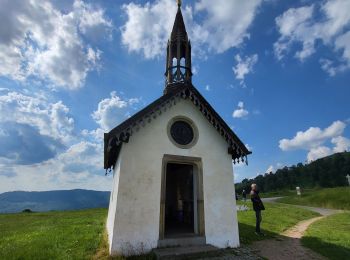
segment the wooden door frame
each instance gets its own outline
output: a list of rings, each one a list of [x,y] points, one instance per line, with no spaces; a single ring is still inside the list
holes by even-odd
[[[204,200],[203,193],[203,175],[202,158],[198,157],[181,156],[177,155],[164,154],[162,162],[161,185],[160,208],[159,234],[159,240],[164,239],[165,227],[165,213],[166,191],[166,181],[167,165],[168,163],[183,164],[188,164],[193,166],[193,173],[197,175],[197,181],[196,185],[197,189],[197,210],[198,236],[205,236]]]

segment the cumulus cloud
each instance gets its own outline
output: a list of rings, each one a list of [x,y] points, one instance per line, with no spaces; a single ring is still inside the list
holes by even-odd
[[[346,124],[340,121],[335,121],[328,127],[322,130],[318,127],[311,127],[307,130],[303,132],[304,131],[298,131],[294,138],[290,139],[283,139],[279,141],[279,147],[284,151],[299,149],[309,149],[314,148],[319,146],[327,140],[341,135],[346,127]]]
[[[104,176],[103,163],[103,144],[101,138],[92,138],[89,142],[85,136],[75,136],[74,131],[74,121],[70,114],[70,110],[62,101],[52,102],[44,95],[32,95],[9,91],[4,89],[4,93],[0,97],[0,192],[19,190],[49,190],[81,188],[99,190],[111,190],[111,178]],[[127,109],[132,109],[139,99],[122,99],[112,92],[111,97],[101,101],[96,111],[95,116],[100,119],[100,126],[105,126],[108,115],[112,122],[114,114],[113,109],[122,109],[124,119],[127,115]],[[96,130],[103,131],[100,127]]]
[[[49,102],[44,96],[33,96],[27,95],[17,92],[9,92],[4,95],[0,96],[0,122],[5,123],[10,122],[14,122],[31,126],[37,129],[41,135],[50,136],[55,139],[64,142],[69,142],[74,129],[74,119],[70,116],[68,107],[64,105],[61,101],[54,103]]]
[[[291,8],[275,19],[280,36],[278,40],[274,45],[275,54],[278,59],[282,59],[294,46],[293,43],[301,43],[301,48],[295,52],[295,57],[302,61],[311,55],[316,52],[315,46],[317,41],[321,41],[325,45],[331,47],[335,53],[333,60],[324,58],[320,58],[321,67],[332,76],[339,72],[345,71],[350,68],[350,31],[348,30],[350,22],[350,14],[348,11],[350,8],[350,2],[346,0],[332,0],[325,1],[318,5],[314,4],[297,8]]]
[[[134,109],[140,99],[134,98],[127,99],[118,96],[116,92],[112,92],[109,98],[101,100],[92,116],[100,127],[92,131],[84,130],[85,134],[77,136],[73,118],[70,114],[70,109],[61,101],[52,101],[45,93],[31,94],[2,89],[0,98],[0,192],[15,190],[42,190],[83,188],[87,189],[110,190],[111,186],[110,177],[105,177],[103,167],[103,150],[102,133],[116,125],[129,116],[129,112]]]
[[[148,2],[144,5],[134,3],[124,4],[122,7],[127,16],[127,21],[121,28],[122,34],[121,36],[122,42],[128,49],[128,51],[142,53],[145,58],[153,58],[164,53],[165,46],[171,30],[176,12],[176,6],[172,0],[159,0],[151,4]],[[192,12],[189,8],[188,12]],[[184,15],[187,13],[185,10],[184,14]]]
[[[80,31],[86,36],[93,40],[108,38],[111,38],[111,33],[113,26],[112,21],[107,18],[105,14],[105,10],[98,7],[87,4],[80,0],[76,0],[73,5],[74,15],[77,17]]]
[[[93,118],[103,131],[110,131],[114,127],[115,127],[126,118],[129,114],[130,109],[134,105],[139,102],[139,98],[123,99],[116,94],[114,90],[110,95],[112,97],[104,99],[99,102],[97,110],[92,113]]]
[[[15,190],[40,190],[80,188],[106,190],[110,189],[110,178],[104,176],[103,165],[103,145],[101,139],[94,138],[90,141],[86,141],[84,136],[79,136],[75,134],[74,120],[70,114],[69,108],[61,101],[52,101],[44,95],[31,95],[18,92],[4,90],[0,98],[0,192]],[[130,99],[126,101],[127,107],[136,103],[136,99]],[[111,99],[117,99],[112,92]]]
[[[63,144],[56,140],[51,136],[41,135],[37,129],[31,125],[21,124],[13,122],[5,122],[7,123],[0,122],[1,133],[0,136],[0,142],[1,146],[0,151],[0,161],[6,162],[8,164],[29,164],[38,163],[49,159],[53,157],[64,148]]]
[[[245,76],[253,71],[253,66],[257,63],[258,59],[258,55],[256,54],[250,55],[252,56],[247,56],[242,58],[238,53],[235,57],[236,66],[232,68],[235,75],[236,79],[240,80],[241,85],[244,85],[244,82]]]
[[[110,190],[111,186],[111,181],[109,177],[104,176],[103,171],[102,145],[83,141],[73,145],[67,150],[44,162],[30,165],[25,165],[7,166],[0,164],[0,192],[15,190],[44,190],[73,189],[78,188],[98,190]],[[7,175],[1,173],[7,171]]]
[[[310,55],[313,51],[313,39],[308,37],[309,40],[311,40],[311,44],[307,41],[306,36],[308,28],[304,28],[307,26],[308,22],[312,17],[314,6],[312,5],[304,7],[296,8],[292,8],[283,13],[282,15],[276,18],[276,24],[281,35],[279,39],[274,45],[276,55],[278,59],[282,59],[284,54],[288,49],[293,40],[303,40],[305,37],[305,42],[303,45],[303,50],[295,55],[300,57],[298,58],[305,58],[307,53]]]
[[[211,0],[200,0],[195,3],[194,8],[188,5],[182,7],[182,11],[190,38],[192,40],[194,52],[203,56],[203,46],[210,50],[221,53],[232,47],[240,45],[244,40],[249,37],[248,29],[254,18],[258,7],[262,1],[260,0],[244,1],[234,0],[230,1],[222,0],[217,0],[214,6]],[[133,2],[123,5],[123,9],[127,17],[126,23],[121,27],[122,35],[122,42],[130,52],[142,53],[146,59],[157,57],[163,55],[165,47],[171,31],[176,11],[176,6],[172,0],[158,0],[151,4],[148,1],[145,5],[137,4]],[[201,24],[194,21],[195,14],[205,18]]]
[[[350,140],[342,136],[346,125],[343,121],[335,121],[328,127],[322,130],[318,127],[311,127],[305,131],[300,131],[291,139],[281,139],[279,142],[279,146],[281,150],[285,151],[296,150],[301,149],[308,150],[307,160],[310,161],[338,152],[342,152],[350,148]],[[334,145],[333,149],[323,144],[330,141]]]
[[[235,118],[243,118],[247,116],[248,116],[249,112],[245,109],[244,108],[244,104],[241,100],[239,103],[238,101],[238,108],[235,110],[234,111],[232,115]]]
[[[209,48],[214,50],[219,53],[221,53],[232,47],[235,47],[241,44],[245,38],[249,38],[249,33],[247,32],[249,27],[253,21],[257,10],[262,1],[258,0],[245,1],[235,0],[228,1],[226,0],[217,0],[214,5],[212,0],[201,0],[195,3],[195,10],[198,12],[203,12],[205,16],[203,23],[199,29],[202,31],[200,38],[209,45]]]
[[[0,26],[0,75],[8,77],[15,80],[23,80],[33,77],[51,83],[57,87],[63,87],[69,89],[76,89],[82,86],[89,71],[97,69],[100,58],[101,51],[86,45],[83,39],[80,35],[85,33],[86,37],[93,35],[105,28],[111,28],[111,22],[104,15],[104,11],[99,8],[93,8],[89,5],[79,0],[75,1],[71,11],[67,13],[63,13],[58,10],[48,1],[25,1],[16,0],[3,2],[0,12],[0,22],[6,26]]]
[[[0,158],[7,159],[16,164],[24,164],[37,163],[48,159],[54,156],[73,140],[74,121],[70,114],[68,107],[63,104],[62,101],[56,102],[49,102],[44,96],[31,96],[16,92],[8,92],[0,96],[0,124],[1,128],[0,135]]]
[[[333,149],[334,152],[341,152],[348,151],[350,148],[350,139],[347,138],[342,136],[337,136],[339,137],[332,138],[331,142],[335,145]]]
[[[318,159],[329,155],[333,153],[332,152],[330,148],[325,146],[318,146],[320,147],[312,148],[311,148],[307,155],[307,161],[310,162]]]

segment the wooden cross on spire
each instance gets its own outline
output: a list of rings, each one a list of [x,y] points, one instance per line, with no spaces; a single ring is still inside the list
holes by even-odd
[[[182,1],[181,0],[177,0],[177,3],[178,7],[181,7]]]

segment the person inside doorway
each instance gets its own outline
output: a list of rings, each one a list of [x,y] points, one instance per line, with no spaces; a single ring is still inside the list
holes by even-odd
[[[264,210],[265,210],[265,208],[260,198],[258,188],[256,184],[254,182],[251,186],[251,193],[250,191],[251,200],[253,204],[253,208],[255,212],[256,218],[256,225],[255,234],[263,236],[264,235],[261,231],[260,226],[262,220],[261,211]]]

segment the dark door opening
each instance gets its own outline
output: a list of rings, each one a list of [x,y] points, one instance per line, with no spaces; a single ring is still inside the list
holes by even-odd
[[[166,189],[165,212],[165,237],[181,237],[194,235],[195,232],[194,227],[194,196],[193,167],[192,165],[182,164],[168,163],[166,171]]]

